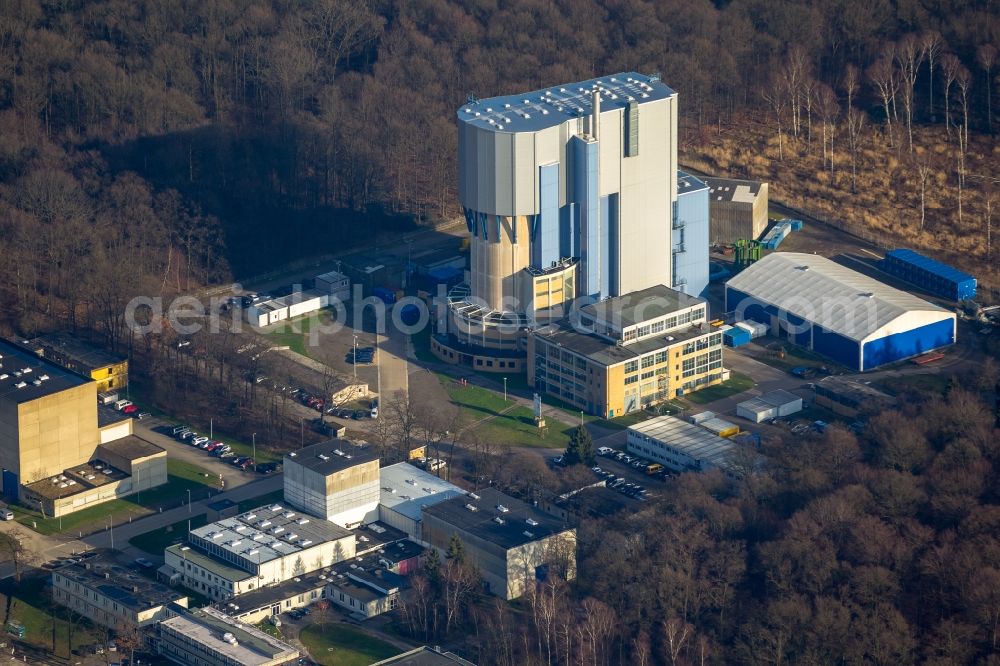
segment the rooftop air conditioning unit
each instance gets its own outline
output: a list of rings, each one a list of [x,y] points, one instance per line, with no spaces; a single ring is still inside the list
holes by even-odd
[[[539,523],[535,520],[531,518],[527,518],[526,521],[527,524],[533,526],[537,526]]]
[[[474,512],[478,510],[476,506],[470,503],[469,503],[465,505],[465,506],[468,510]]]

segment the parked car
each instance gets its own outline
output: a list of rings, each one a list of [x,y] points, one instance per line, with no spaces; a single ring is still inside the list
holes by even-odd
[[[245,471],[250,468],[254,465],[253,459],[249,458],[238,465],[238,467]]]
[[[8,508],[0,509],[0,520],[9,521],[14,519],[14,515],[13,511]]]
[[[191,444],[200,448],[202,444],[209,442],[209,438],[205,436],[199,436],[191,439]]]
[[[172,432],[173,436],[178,436],[182,432],[191,429],[187,426],[183,425],[177,425],[173,427]]]
[[[602,446],[597,449],[597,454],[601,456],[609,456],[614,453],[614,449],[604,446]]]
[[[132,404],[128,404],[130,405],[125,406],[121,411],[126,414],[136,414],[139,410],[138,406]]]
[[[267,474],[279,471],[282,467],[281,463],[274,462],[270,462],[261,464],[256,467],[257,471],[261,473]]]
[[[152,415],[148,412],[140,412],[134,416],[138,420],[142,420],[150,417]]]
[[[233,465],[237,466],[243,463],[244,461],[249,460],[249,456],[239,456],[234,458],[230,461]]]

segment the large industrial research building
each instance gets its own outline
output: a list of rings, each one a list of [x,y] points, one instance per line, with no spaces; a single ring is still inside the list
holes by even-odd
[[[431,348],[440,359],[486,371],[510,373],[526,371],[529,331],[564,318],[576,307],[657,287],[677,290],[681,295],[700,296],[708,286],[708,188],[701,180],[677,170],[678,94],[654,76],[623,73],[521,94],[470,101],[457,110],[459,141],[459,196],[471,239],[469,280],[453,288],[448,296],[447,331],[440,324]]]
[[[773,335],[810,349],[856,371],[863,372],[954,343],[956,336],[956,315],[950,311],[845,267],[829,259],[811,254],[781,252],[768,255],[733,278],[726,284],[726,311],[735,313],[737,320],[750,319],[769,326]]]

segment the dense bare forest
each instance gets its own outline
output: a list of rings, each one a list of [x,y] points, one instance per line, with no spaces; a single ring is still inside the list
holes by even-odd
[[[121,349],[124,305],[134,294],[169,295],[273,266],[306,253],[334,251],[384,232],[449,218],[455,207],[455,109],[470,94],[489,96],[622,70],[657,71],[682,95],[684,159],[707,168],[776,179],[777,195],[843,217],[857,229],[939,246],[988,277],[996,262],[992,224],[997,155],[994,108],[1000,26],[992,0],[685,0],[498,0],[110,1],[7,0],[0,4],[0,288],[3,333],[27,334],[57,326],[92,332]],[[898,410],[878,415],[859,437],[834,427],[821,437],[768,444],[768,471],[733,489],[714,476],[684,476],[656,503],[630,516],[600,517],[600,507],[582,507],[580,578],[571,588],[553,580],[513,607],[481,598],[459,551],[429,567],[402,613],[402,624],[421,640],[456,641],[483,664],[996,663],[1000,638],[1000,451],[990,404],[997,368],[990,364],[943,395],[910,395]],[[560,485],[544,464],[484,449],[477,458],[506,489],[528,498]],[[205,375],[226,369],[224,349]]]

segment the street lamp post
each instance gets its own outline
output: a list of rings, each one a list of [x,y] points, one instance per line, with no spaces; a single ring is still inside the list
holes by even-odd
[[[110,537],[110,541],[111,549],[114,550],[113,522],[113,514],[109,514]]]
[[[353,350],[354,356],[353,355],[354,378],[354,382],[356,386],[357,382],[357,337],[356,333],[353,337]]]
[[[256,470],[256,446],[255,439],[256,435],[255,431],[252,435],[252,464],[255,472]]]
[[[504,387],[504,402],[507,402],[507,377],[503,377]]]
[[[214,418],[210,418],[210,439],[214,439]]]
[[[191,489],[187,489],[188,500],[188,504],[189,514],[193,513],[192,512],[191,503]]]

